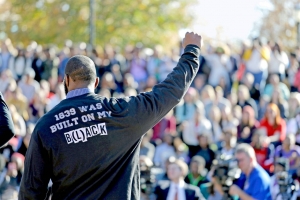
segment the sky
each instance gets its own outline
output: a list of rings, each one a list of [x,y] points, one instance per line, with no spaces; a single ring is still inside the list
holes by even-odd
[[[195,16],[195,23],[190,29],[211,38],[217,38],[221,40],[236,40],[234,39],[243,40],[248,39],[253,29],[255,23],[259,23],[263,15],[261,10],[271,9],[271,6],[268,0],[198,0],[198,4],[192,8],[192,15]]]

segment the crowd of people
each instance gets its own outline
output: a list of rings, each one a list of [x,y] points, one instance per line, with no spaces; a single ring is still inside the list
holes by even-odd
[[[263,45],[259,39],[254,39],[251,45],[243,44],[240,52],[231,52],[230,46],[224,44],[203,49],[200,58],[200,68],[192,85],[181,102],[150,130],[144,136],[140,147],[141,181],[142,198],[152,198],[155,192],[159,197],[160,191],[155,187],[160,180],[172,179],[172,173],[166,173],[171,165],[175,163],[186,171],[183,178],[185,182],[200,188],[202,195],[207,199],[221,199],[221,192],[213,187],[215,180],[213,173],[216,167],[214,160],[218,160],[221,156],[234,157],[237,144],[246,143],[253,147],[257,162],[268,174],[271,178],[271,191],[272,199],[276,199],[279,191],[279,184],[277,180],[277,173],[285,171],[296,180],[300,180],[300,74],[299,66],[300,58],[300,49],[296,49],[292,52],[286,52],[279,43],[271,41]],[[174,50],[167,55],[159,45],[152,49],[146,48],[140,44],[122,49],[109,46],[88,50],[84,44],[77,45],[68,43],[60,50],[54,46],[43,47],[34,42],[25,48],[19,47],[15,48],[10,40],[6,39],[2,42],[0,56],[0,91],[3,95],[12,115],[16,136],[10,140],[6,146],[0,149],[0,195],[3,199],[16,198],[22,175],[26,153],[35,124],[43,115],[54,107],[66,97],[63,82],[65,66],[70,57],[79,54],[88,56],[94,61],[100,82],[95,92],[108,98],[115,97],[134,96],[141,92],[149,91],[156,84],[164,80],[176,65],[180,54],[180,50]]]

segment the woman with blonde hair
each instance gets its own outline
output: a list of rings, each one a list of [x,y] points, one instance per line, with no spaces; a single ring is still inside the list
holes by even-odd
[[[280,111],[277,105],[273,103],[270,103],[267,107],[266,114],[265,112],[265,117],[261,120],[260,124],[260,128],[265,128],[267,132],[268,139],[276,146],[277,146],[285,139],[286,135],[286,123],[284,119],[280,117]]]

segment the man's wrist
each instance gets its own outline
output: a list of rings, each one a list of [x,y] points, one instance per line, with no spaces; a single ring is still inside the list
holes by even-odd
[[[184,53],[189,52],[191,52],[195,54],[200,56],[200,49],[201,51],[200,47],[194,44],[191,44],[187,45],[184,49]]]

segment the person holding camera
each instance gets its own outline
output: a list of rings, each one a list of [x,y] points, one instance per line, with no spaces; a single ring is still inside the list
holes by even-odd
[[[293,180],[292,175],[291,177],[288,173],[289,167],[289,160],[285,158],[279,158],[275,163],[275,169],[274,174],[271,178],[271,188],[270,186],[272,198],[274,200],[282,200],[286,199],[295,200],[297,199],[297,191],[299,188],[297,187],[298,183],[298,181]]]
[[[234,199],[238,196],[242,200],[271,200],[270,185],[270,178],[266,171],[257,163],[254,149],[248,144],[242,143],[237,146],[235,152],[235,158],[238,164],[238,166],[242,173],[239,178],[231,181],[231,187],[226,181],[226,188],[222,183],[221,185],[218,176],[212,176],[213,187],[218,199]],[[236,170],[235,176],[237,172]]]
[[[9,141],[14,135],[14,128],[12,118],[10,112],[6,103],[5,102],[1,92],[0,93],[0,147],[1,147]]]
[[[270,178],[266,171],[257,163],[254,149],[248,144],[242,143],[237,146],[235,153],[235,157],[238,163],[238,167],[241,169],[242,173],[241,177],[237,180],[236,184],[232,185],[229,190],[229,194],[234,196],[237,195],[242,200],[271,200],[270,183]]]

